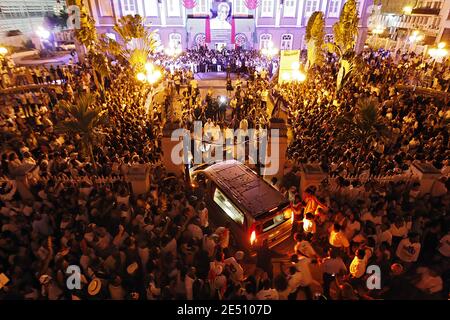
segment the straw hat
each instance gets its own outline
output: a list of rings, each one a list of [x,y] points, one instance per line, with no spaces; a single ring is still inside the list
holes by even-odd
[[[134,262],[128,266],[127,269],[127,273],[131,275],[132,274],[138,269],[138,265],[137,262]]]
[[[235,259],[238,261],[242,260],[244,257],[244,252],[242,251],[237,251],[235,254]]]
[[[39,282],[43,285],[48,284],[51,280],[52,279],[51,276],[44,274],[45,275],[41,275],[39,279]]]
[[[98,294],[100,292],[102,284],[101,285],[101,280],[97,278],[95,278],[89,283],[88,287],[88,291],[89,295],[94,296]]]
[[[398,263],[395,263],[391,265],[391,272],[395,275],[400,275],[403,271],[403,267],[402,265]]]

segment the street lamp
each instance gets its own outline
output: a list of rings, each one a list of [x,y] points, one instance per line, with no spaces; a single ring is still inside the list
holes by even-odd
[[[424,35],[417,30],[413,31],[413,32],[409,38],[409,41],[413,43],[415,42],[419,42],[423,40],[424,39]]]
[[[0,47],[0,56],[6,56],[7,52],[8,54],[8,49],[5,47]]]
[[[403,7],[403,13],[406,15],[410,15],[412,13],[413,7],[408,5],[408,6]]]
[[[278,49],[275,48],[272,41],[269,41],[267,44],[267,46],[265,48],[261,49],[261,53],[269,58],[270,58],[278,54]]]
[[[431,48],[428,50],[428,54],[432,57],[434,61],[433,66],[434,67],[436,61],[439,60],[439,62],[441,62],[443,58],[447,56],[449,52],[448,51],[445,47],[446,47],[446,43],[444,42],[440,42],[437,46],[436,48]]]
[[[161,78],[162,74],[160,70],[156,68],[155,67],[152,63],[148,62],[145,65],[145,71],[147,72],[141,72],[136,75],[138,81],[144,82],[148,83],[152,85],[154,84]]]

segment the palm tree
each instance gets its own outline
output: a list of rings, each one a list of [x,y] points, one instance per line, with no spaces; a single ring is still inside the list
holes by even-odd
[[[371,142],[379,139],[384,140],[389,136],[389,132],[388,128],[379,114],[379,102],[374,98],[361,98],[357,103],[354,109],[350,112],[341,116],[336,119],[336,124],[339,131],[338,142],[344,143],[350,141],[356,141],[362,145],[362,149],[367,150]]]
[[[138,15],[132,16],[130,14],[119,19],[113,28],[115,32],[117,32],[122,40],[123,46],[118,50],[118,46],[116,45],[114,40],[110,40],[109,47],[114,49],[122,58],[130,63],[131,67],[138,71],[143,71],[144,67],[149,55],[155,51],[157,44],[155,38],[155,31],[150,31],[146,28],[144,23],[145,19]]]
[[[101,94],[103,94],[104,88],[104,79],[109,76],[109,67],[107,58],[101,53],[97,51],[91,51],[89,54],[89,60],[94,72],[93,71],[94,81],[98,90]]]
[[[83,154],[88,155],[95,168],[95,163],[93,151],[93,146],[98,143],[103,135],[101,130],[101,126],[106,124],[107,122],[106,110],[102,110],[99,106],[95,104],[96,98],[93,94],[87,93],[88,94],[77,95],[75,98],[76,103],[70,103],[64,100],[59,103],[59,106],[66,112],[68,116],[65,120],[58,124],[56,128],[58,132],[65,133],[71,135],[79,135]]]

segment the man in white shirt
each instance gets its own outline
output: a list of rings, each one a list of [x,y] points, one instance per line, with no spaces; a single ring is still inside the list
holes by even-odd
[[[397,257],[401,260],[406,263],[416,262],[420,253],[421,245],[419,241],[419,237],[417,233],[411,231],[406,239],[401,240],[397,248],[396,253]]]
[[[231,257],[224,260],[224,263],[230,267],[231,274],[230,279],[235,283],[239,283],[243,281],[244,279],[244,272],[243,268],[239,263],[240,260],[241,262],[244,256],[244,252],[240,251],[239,251],[237,252],[236,252],[234,257]]]
[[[305,256],[309,258],[313,258],[318,256],[314,249],[310,243],[310,242],[306,240],[303,233],[296,233],[294,237],[297,242],[296,243],[294,247],[294,253],[297,254]]]
[[[258,292],[256,296],[257,300],[278,300],[279,297],[278,294],[277,290],[273,288],[271,288],[270,280],[268,279],[267,279],[263,281],[263,289]]]
[[[323,260],[322,266],[323,276],[323,283],[324,295],[329,298],[330,296],[330,286],[336,275],[344,273],[347,273],[347,268],[342,260],[338,255],[338,251],[334,248],[329,249],[329,256]]]

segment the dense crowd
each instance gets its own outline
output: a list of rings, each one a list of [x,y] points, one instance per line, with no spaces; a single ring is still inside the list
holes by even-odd
[[[365,170],[371,176],[405,170],[414,159],[433,163],[448,178],[448,107],[437,99],[399,93],[393,85],[405,77],[387,55],[371,52],[364,56],[364,70],[339,93],[335,91],[336,64],[331,60],[304,84],[272,85],[267,69],[247,71],[230,85],[231,78],[227,83],[229,93],[225,107],[209,92],[203,97],[193,74],[207,64],[193,51],[179,57],[185,65],[201,62],[190,70],[174,71],[167,84],[173,100],[181,104],[180,120],[188,129],[194,120],[201,120],[211,128],[263,127],[268,125],[269,93],[282,97],[288,107],[294,138],[289,150],[289,157],[296,162],[318,162],[330,176],[339,176],[347,189],[361,187],[360,197],[352,199],[333,193],[325,182],[319,189],[299,195],[298,169],[295,164],[281,181],[272,180],[275,187],[288,198],[295,213],[295,222],[292,233],[296,243],[287,255],[279,254],[264,243],[256,249],[256,259],[235,248],[228,226],[213,226],[208,219],[208,209],[202,195],[192,190],[183,179],[168,174],[161,164],[161,126],[173,105],[155,105],[150,114],[145,106],[148,90],[135,80],[134,76],[120,66],[112,67],[111,74],[119,75],[108,80],[102,95],[96,87],[90,66],[80,65],[56,87],[7,94],[0,115],[2,135],[0,209],[0,273],[9,279],[0,290],[0,299],[137,299],[141,300],[178,299],[396,299],[420,298],[441,299],[448,297],[450,243],[447,212],[449,207],[448,180],[441,179],[439,193],[421,195],[417,184],[406,181],[391,182],[384,184],[371,181],[362,186],[350,183],[349,176],[359,177]],[[95,103],[107,112],[108,124],[101,127],[99,139],[92,149],[93,157],[83,151],[81,137],[58,131],[58,124],[69,117],[57,102],[63,99],[76,105],[80,95],[95,94]],[[380,116],[393,134],[393,139],[362,141],[355,137],[343,143],[338,140],[339,127],[335,120],[354,109],[364,96],[375,97],[380,105]],[[133,191],[128,174],[131,167],[150,165],[149,192],[137,196]],[[368,265],[377,265],[381,271],[381,287],[370,291],[366,285]],[[70,277],[68,266],[79,266],[81,273],[81,288],[69,290],[66,282]],[[244,66],[256,65],[256,56],[230,52]],[[275,268],[274,257],[284,261]]]
[[[176,70],[189,70],[193,73],[220,72],[225,72],[227,71],[235,73],[251,73],[265,69],[269,71],[271,75],[276,72],[278,64],[278,59],[274,57],[270,58],[261,54],[259,50],[231,50],[229,49],[215,50],[204,47],[192,49],[184,51],[179,55],[175,56],[169,56],[164,53],[155,54],[154,59],[159,63],[172,72]]]

